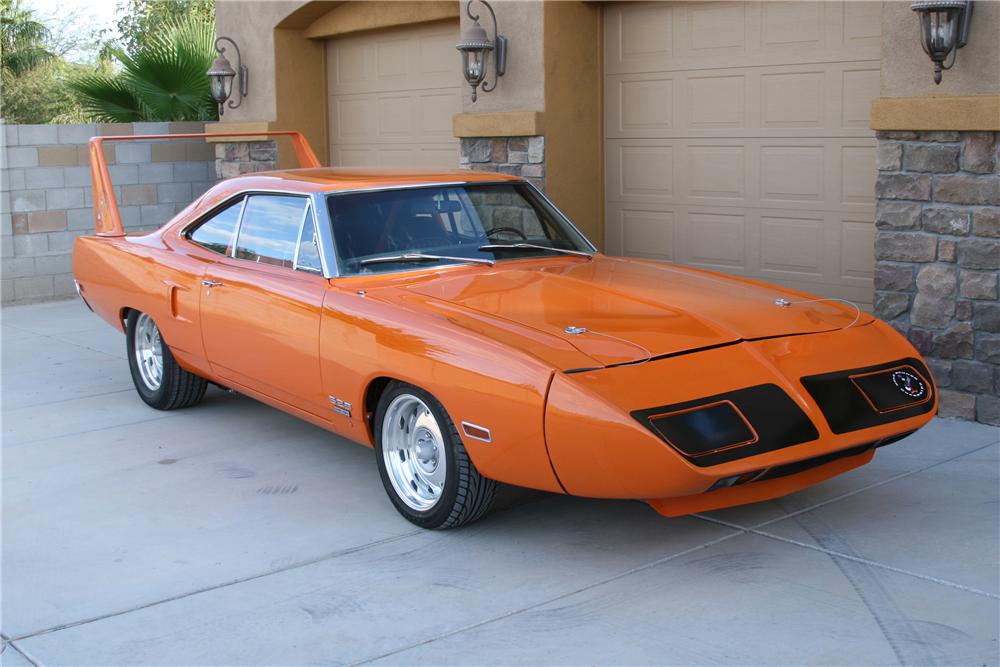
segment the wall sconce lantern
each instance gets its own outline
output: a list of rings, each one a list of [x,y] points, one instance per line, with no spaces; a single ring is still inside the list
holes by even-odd
[[[492,7],[484,0],[479,0],[489,11],[493,21],[494,40],[490,40],[485,30],[479,23],[479,16],[472,13],[471,8],[473,0],[469,0],[466,10],[469,17],[475,24],[462,31],[456,47],[462,54],[463,75],[472,89],[472,102],[477,100],[477,90],[481,85],[483,92],[490,92],[496,89],[498,78],[504,75],[506,67],[507,39],[498,32],[498,23]],[[495,78],[492,86],[484,82],[486,78],[490,52],[494,55]]]
[[[921,30],[921,41],[923,49],[934,63],[934,82],[940,84],[942,77],[942,70],[950,69],[954,64],[957,57],[957,50],[967,44],[972,7],[972,0],[929,0],[911,3],[911,9],[918,13]],[[946,61],[951,56],[950,62]]]
[[[215,49],[218,54],[207,73],[210,84],[211,95],[218,105],[220,118],[224,112],[224,104],[232,95],[233,81],[237,74],[230,62],[225,56],[226,47],[219,46],[221,42],[225,41],[231,44],[236,53],[238,64],[239,85],[238,90],[240,96],[238,102],[229,101],[228,107],[234,109],[239,107],[248,91],[248,67],[242,63],[241,55],[237,45],[232,39],[223,36],[216,39],[215,44]]]

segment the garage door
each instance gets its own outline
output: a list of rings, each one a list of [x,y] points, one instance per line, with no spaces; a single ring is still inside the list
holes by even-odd
[[[605,9],[606,245],[610,253],[666,260],[778,283],[815,293],[871,304],[873,269],[875,142],[868,125],[869,103],[879,92],[880,4],[871,2],[690,3],[608,4]]]
[[[459,55],[455,48],[458,35],[458,21],[452,21],[355,35],[329,40],[327,47],[327,66],[332,164],[336,166],[399,166],[452,168],[458,166],[458,141],[452,135],[452,117],[461,111],[461,78]]]

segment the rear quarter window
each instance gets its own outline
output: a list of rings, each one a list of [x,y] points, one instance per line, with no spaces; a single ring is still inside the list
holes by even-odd
[[[188,238],[195,243],[209,250],[225,255],[231,254],[234,235],[243,205],[243,199],[214,214],[204,221],[188,234]]]

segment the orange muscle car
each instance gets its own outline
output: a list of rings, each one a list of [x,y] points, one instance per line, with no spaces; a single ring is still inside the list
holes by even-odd
[[[931,375],[916,350],[890,327],[849,304],[743,279],[658,262],[604,256],[533,186],[518,177],[467,171],[428,172],[322,168],[299,133],[289,132],[304,168],[240,176],[218,183],[155,233],[124,235],[101,146],[104,141],[166,137],[104,137],[91,140],[97,234],[76,239],[73,272],[86,305],[126,335],[129,364],[139,397],[157,410],[198,404],[209,382],[236,390],[376,450],[377,465],[391,502],[409,521],[431,529],[473,522],[488,510],[499,482],[578,496],[644,500],[663,515],[673,516],[779,497],[869,462],[877,448],[906,436],[930,421],[938,401]]]

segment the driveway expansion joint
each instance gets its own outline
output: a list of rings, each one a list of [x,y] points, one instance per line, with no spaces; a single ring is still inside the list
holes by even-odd
[[[360,552],[372,548],[402,540],[426,532],[422,529],[417,529],[406,533],[335,551],[322,556],[290,564],[286,566],[209,586],[132,607],[42,629],[21,634],[9,640],[10,643],[57,632],[147,609],[201,594],[260,579],[273,575],[298,569],[326,561]]]
[[[881,481],[873,483],[796,511],[754,525],[750,527],[758,529],[768,525],[788,519],[800,514],[811,511],[869,490],[898,480],[912,475],[921,473],[947,463],[951,462],[968,455],[976,453],[1000,444],[1000,442],[992,442],[922,467],[900,473]],[[694,516],[704,517],[700,514]]]
[[[0,649],[0,656],[11,650],[15,651],[23,657],[28,662],[35,667],[44,667],[43,664],[25,649],[17,644],[15,640],[10,638],[4,634],[0,634],[3,645]]]
[[[448,631],[418,642],[396,648],[388,652],[351,663],[351,667],[365,665],[422,646],[516,616],[521,614],[619,580],[652,568],[672,560],[715,545],[745,533],[736,532],[696,545],[662,558],[629,569],[609,577],[603,578],[581,587],[492,617]]]
[[[883,563],[810,544],[752,528],[744,528],[732,523],[709,517],[697,515],[702,520],[719,525],[740,530],[744,534],[751,534],[771,539],[826,554],[832,557],[851,561],[908,576],[993,599],[1000,599],[998,595],[972,587],[904,569]]]
[[[775,540],[826,554],[834,558],[838,558],[916,578],[932,583],[956,589],[993,599],[1000,599],[1000,595],[936,577],[919,573],[876,561],[788,538],[765,531],[760,528],[790,519],[858,494],[884,485],[912,475],[917,474],[998,445],[998,443],[990,443],[935,463],[908,471],[796,511],[749,527],[701,514],[692,515],[707,522],[740,531],[745,534],[751,534]]]

